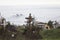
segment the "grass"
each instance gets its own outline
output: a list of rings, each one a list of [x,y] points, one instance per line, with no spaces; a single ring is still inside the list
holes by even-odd
[[[43,38],[42,40],[60,40],[60,29],[44,30],[43,31],[40,31],[41,36],[42,35]],[[25,38],[24,37],[22,37],[22,34],[21,37],[20,37],[22,40],[25,40]],[[20,31],[20,33],[21,31],[25,31],[21,29]],[[23,38],[23,39],[22,38]],[[39,40],[40,40],[40,39]]]
[[[43,39],[37,39],[40,40],[60,40],[60,29],[54,29],[50,30],[46,30],[40,31],[41,36],[42,34]],[[24,30],[23,28],[18,28],[18,33],[16,37],[17,38],[8,37],[7,35],[11,33],[7,33],[5,37],[1,36],[0,35],[0,40],[26,40],[26,39],[25,35],[21,34],[25,31]]]
[[[41,32],[42,37],[43,35],[43,40],[60,40],[60,29],[55,29],[51,30],[45,30]]]

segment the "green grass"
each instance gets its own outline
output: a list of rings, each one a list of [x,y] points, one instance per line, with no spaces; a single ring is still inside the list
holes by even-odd
[[[43,39],[41,40],[60,40],[60,29],[53,29],[51,30],[46,30],[40,31],[41,36],[42,34]],[[20,32],[25,30],[20,29]],[[21,36],[22,36],[22,35],[21,34]],[[21,38],[22,40],[22,37]],[[23,38],[23,40],[24,40],[24,39]],[[39,40],[40,40],[40,39],[39,38]]]
[[[48,40],[60,40],[60,29],[54,29],[52,30],[45,30],[41,32],[41,34],[43,37],[43,39]]]
[[[46,30],[40,31],[41,36],[42,34],[43,39],[41,40],[60,40],[60,29],[53,29],[51,30]],[[4,39],[2,38],[4,37],[0,36],[0,40],[22,40],[26,40],[25,36],[21,34],[24,32],[24,28],[18,28],[18,33],[15,39],[10,37],[6,36],[5,37]],[[7,35],[11,33],[7,33],[6,35]],[[39,40],[40,40],[40,39],[39,38]]]

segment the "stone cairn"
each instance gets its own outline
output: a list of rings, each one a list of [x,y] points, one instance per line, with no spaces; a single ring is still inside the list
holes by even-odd
[[[29,17],[24,18],[27,19],[27,24],[25,28],[26,29],[24,33],[25,33],[25,37],[30,38],[30,40],[34,40],[33,39],[35,40],[40,39],[42,39],[42,38],[39,32],[40,32],[40,31],[39,27],[34,26],[34,19],[31,15],[31,14],[30,12]],[[26,40],[28,40],[27,38]]]

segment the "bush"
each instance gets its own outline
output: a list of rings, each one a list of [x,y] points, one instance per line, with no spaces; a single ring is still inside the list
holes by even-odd
[[[60,29],[60,26],[58,26],[57,29]]]

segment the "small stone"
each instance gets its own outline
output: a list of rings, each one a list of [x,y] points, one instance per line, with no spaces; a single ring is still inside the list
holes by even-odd
[[[10,36],[14,37],[16,35],[13,34]]]

